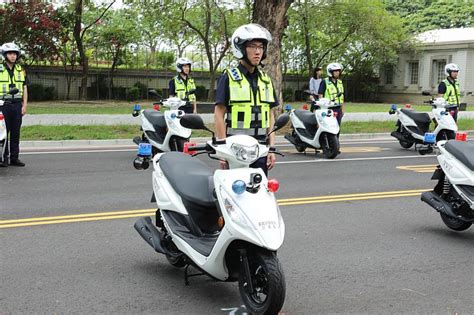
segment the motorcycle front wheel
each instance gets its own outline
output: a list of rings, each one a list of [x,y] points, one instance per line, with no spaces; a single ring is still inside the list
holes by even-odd
[[[336,135],[327,133],[323,133],[320,138],[320,144],[322,148],[323,152],[324,155],[329,159],[334,159],[339,153],[339,147],[340,149],[339,141]]]
[[[443,213],[440,213],[441,218],[445,225],[452,230],[460,232],[460,231],[464,231],[471,227],[472,223],[463,221],[460,220],[447,215]]]
[[[245,272],[240,272],[239,277],[239,289],[241,297],[248,311],[253,314],[278,314],[284,303],[286,291],[286,286],[284,274],[280,263],[275,252],[257,251],[248,254],[248,258],[251,281],[253,290],[251,292]]]

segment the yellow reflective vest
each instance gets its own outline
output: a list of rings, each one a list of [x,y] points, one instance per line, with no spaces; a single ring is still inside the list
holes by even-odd
[[[181,99],[184,100],[186,97],[186,92],[188,92],[191,90],[196,89],[196,87],[193,79],[188,77],[187,84],[187,86],[184,82],[180,75],[176,75],[174,79],[175,91],[176,96]],[[196,96],[193,94],[188,96],[188,100],[192,102],[196,100]]]
[[[230,109],[227,114],[227,134],[231,135],[244,134],[255,136],[262,136],[266,134],[270,119],[270,107],[272,103],[275,103],[274,88],[270,77],[266,74],[260,71],[257,76],[257,92],[255,96],[251,85],[247,79],[238,68],[233,68],[225,70],[229,79],[229,105]]]
[[[444,82],[446,86],[446,91],[443,96],[444,99],[451,105],[455,105],[459,106],[460,102],[460,89],[459,82],[456,80],[453,85],[448,79],[446,79],[442,82]]]
[[[0,64],[0,98],[9,99],[22,99],[23,95],[25,76],[25,72],[20,65],[14,65],[13,72],[13,77],[10,77],[10,75],[5,64]],[[12,96],[8,94],[12,84],[17,88],[20,92]]]
[[[344,88],[343,84],[341,80],[336,80],[336,84],[332,83],[334,82],[328,78],[325,79],[326,87],[325,92],[323,96],[323,97],[328,99],[332,101],[333,100],[337,103],[341,104],[341,106],[344,102]],[[342,93],[338,98],[338,93]]]

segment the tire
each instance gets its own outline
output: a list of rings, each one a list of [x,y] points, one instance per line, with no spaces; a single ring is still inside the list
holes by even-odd
[[[407,141],[409,140],[402,141],[404,140],[399,140],[399,143],[402,148],[408,149],[412,147],[414,143],[413,141]],[[400,121],[397,121],[397,125],[399,128],[399,132],[403,134],[406,134],[405,128],[401,125]]]
[[[436,138],[436,142],[444,140],[448,140],[455,139],[456,136],[454,131],[450,130],[441,130],[438,134]]]
[[[239,274],[239,289],[241,298],[250,314],[278,314],[284,304],[286,289],[285,277],[278,259],[276,253],[258,251],[256,252],[249,252],[248,259],[254,292],[249,292],[244,271]]]
[[[323,152],[324,155],[329,159],[334,159],[339,153],[339,141],[336,135],[333,134],[323,133],[320,138],[320,144],[322,148]]]
[[[184,148],[184,144],[189,141],[188,140],[180,137],[172,137],[170,140],[170,147],[171,151],[183,152]]]
[[[414,143],[414,142],[399,140],[400,146],[403,148],[408,149],[412,147]]]
[[[465,222],[455,218],[449,216],[443,213],[440,213],[441,218],[445,225],[452,230],[457,231],[464,231],[471,227],[472,223],[468,222]]]

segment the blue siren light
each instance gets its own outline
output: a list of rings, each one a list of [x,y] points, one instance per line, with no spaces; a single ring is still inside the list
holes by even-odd
[[[150,143],[140,143],[138,149],[138,156],[147,157],[152,155],[152,147]]]
[[[436,137],[434,133],[425,133],[424,138],[424,143],[427,144],[434,144],[436,141]]]
[[[138,104],[135,104],[134,107],[134,111],[139,111],[141,108],[142,107]]]
[[[237,180],[233,182],[232,187],[233,192],[239,195],[244,193],[246,190],[246,183],[242,180]]]

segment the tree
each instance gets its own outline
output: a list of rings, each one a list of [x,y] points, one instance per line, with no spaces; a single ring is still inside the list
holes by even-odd
[[[283,32],[288,25],[287,12],[293,0],[259,0],[253,2],[253,22],[257,23],[268,29],[272,35],[273,39],[268,48],[267,60],[265,62],[266,66],[266,70],[273,79],[274,85],[280,100],[283,101],[282,96],[282,76],[281,53]]]
[[[39,1],[32,1],[29,3],[17,2],[6,5],[4,8],[0,8],[0,20],[3,24],[0,28],[0,42],[16,42],[25,52],[25,58],[31,62],[48,60],[49,61],[55,61],[58,56],[58,48],[60,44],[61,36],[61,22],[56,10],[49,4]]]
[[[230,46],[230,36],[234,26],[239,23],[239,14],[233,14],[238,8],[225,3],[221,4],[216,0],[199,0],[195,1],[184,1],[181,6],[181,18],[185,25],[195,32],[201,41],[201,43],[208,61],[210,75],[208,100],[214,100],[215,90],[216,73],[221,62]]]
[[[405,1],[391,1],[385,0],[387,10],[403,18],[405,24],[410,32],[417,33],[435,29],[470,27],[474,25],[474,0],[459,1],[437,0],[415,0],[407,2]]]
[[[73,35],[76,42],[79,54],[80,60],[80,64],[82,68],[82,74],[80,94],[80,99],[87,99],[87,88],[89,68],[89,57],[86,53],[86,47],[84,41],[84,37],[89,29],[98,23],[100,20],[115,2],[116,0],[111,1],[111,3],[103,9],[101,14],[91,22],[87,26],[83,27],[83,19],[84,7],[86,0],[75,0],[74,5],[74,9],[75,17]]]

